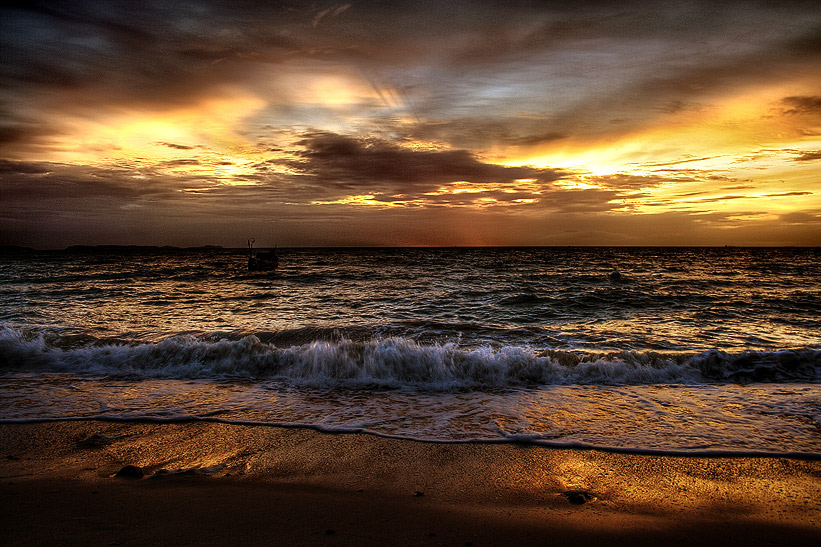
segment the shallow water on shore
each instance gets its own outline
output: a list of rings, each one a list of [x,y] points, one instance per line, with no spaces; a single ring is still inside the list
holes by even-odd
[[[821,458],[818,426],[821,410],[817,386],[802,384],[593,386],[549,386],[486,391],[438,392],[295,387],[279,382],[237,382],[202,380],[129,380],[101,379],[65,374],[7,376],[0,381],[3,402],[0,422],[76,419],[97,419],[119,421],[207,421],[292,427],[308,427],[330,432],[365,432],[383,436],[435,442],[525,442],[560,447],[593,447],[612,450],[675,454],[779,454]]]

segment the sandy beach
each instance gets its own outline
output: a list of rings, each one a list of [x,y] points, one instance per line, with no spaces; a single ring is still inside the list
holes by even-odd
[[[325,434],[310,430],[200,423],[160,424],[80,421],[0,425],[2,529],[7,545],[388,545],[526,545],[571,544],[692,545],[814,545],[821,541],[821,462],[770,458],[700,458],[633,455],[512,445],[434,444],[388,439],[358,434]],[[138,467],[141,479],[114,476],[127,465]]]

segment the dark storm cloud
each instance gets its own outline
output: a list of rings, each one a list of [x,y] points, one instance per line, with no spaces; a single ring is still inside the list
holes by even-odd
[[[814,151],[809,151],[800,153],[795,159],[795,161],[803,162],[808,161],[814,161],[821,160],[821,150]]]
[[[298,144],[305,148],[295,153],[298,159],[287,162],[288,166],[327,185],[352,189],[364,189],[386,185],[396,187],[396,192],[409,193],[430,192],[445,184],[461,181],[473,183],[511,183],[519,179],[534,179],[543,184],[559,179],[563,173],[550,169],[539,169],[527,166],[512,167],[482,162],[466,150],[429,151],[408,149],[380,139],[359,139],[328,132],[319,132],[306,135]]]
[[[13,121],[9,119],[12,115],[4,116],[0,115],[0,119],[5,118],[10,120],[0,126],[0,145],[27,142],[52,134],[55,129],[46,123],[39,123],[34,120],[26,120],[18,119]]]
[[[197,148],[193,146],[192,146],[176,144],[172,143],[162,142],[158,142],[157,144],[173,149],[178,150],[191,150]]]
[[[257,75],[243,60],[260,53],[263,59],[297,47],[283,47],[283,41],[264,31],[266,19],[281,24],[288,19],[282,7],[269,8],[267,3],[243,7],[239,2],[232,7],[218,3],[128,2],[77,1],[73,2],[22,3],[2,11],[2,44],[5,59],[0,65],[3,85],[12,87],[16,93],[32,94],[46,106],[69,111],[120,105],[138,105],[160,109],[188,104],[198,97],[211,95],[218,86],[252,80]],[[223,59],[240,60],[233,63],[215,63]]]
[[[788,115],[801,114],[812,114],[821,113],[821,96],[792,96],[782,99],[781,103],[784,107],[783,113]]]
[[[278,93],[258,80],[277,66],[301,60],[357,67],[381,96],[395,96],[419,122],[450,122],[417,129],[457,146],[480,147],[500,139],[508,145],[531,146],[566,137],[620,130],[601,122],[618,117],[624,131],[660,113],[676,113],[698,104],[698,95],[794,70],[798,64],[817,59],[819,26],[803,15],[817,11],[812,3],[699,2],[535,2],[433,1],[421,6],[383,2],[329,2],[205,1],[190,3],[150,1],[112,3],[95,0],[71,2],[19,2],[3,10],[1,79],[17,101],[30,96],[61,112],[127,104],[158,109],[186,105],[225,86],[244,86],[265,96]],[[515,112],[533,110],[552,119],[547,131]],[[15,130],[5,134],[9,140],[37,138],[37,132]],[[548,103],[532,102],[541,92],[553,97]],[[497,123],[497,131],[480,131],[490,123]],[[803,101],[788,108],[807,108]],[[767,34],[758,31],[766,23]]]
[[[794,126],[794,131],[803,136],[819,136],[818,128],[821,123],[821,96],[815,95],[808,95],[804,96],[791,96],[783,98],[780,102],[780,108],[774,110],[785,117],[786,121]],[[796,161],[811,161],[817,159],[816,152],[808,151],[800,154]]]
[[[331,203],[353,195],[370,194],[374,202],[411,208],[470,207],[496,208],[513,206],[523,214],[533,210],[560,212],[602,212],[625,206],[619,201],[641,196],[632,189],[579,189],[559,187],[552,184],[564,175],[556,170],[505,166],[484,162],[465,151],[432,151],[407,149],[380,139],[364,140],[327,132],[309,133],[298,143],[303,149],[291,151],[297,159],[286,162],[291,171],[284,173],[261,163],[258,174],[232,178],[233,183],[244,181],[246,185],[227,184],[216,175],[169,175],[164,169],[203,165],[196,159],[165,160],[136,170],[125,168],[101,168],[41,162],[0,162],[0,198],[19,207],[38,208],[48,201],[61,200],[66,210],[91,212],[100,208],[101,198],[105,207],[125,209],[150,203],[154,206],[180,204],[191,214],[213,214],[219,210],[257,210],[265,204],[273,211],[294,205],[307,206],[319,200]],[[197,203],[183,204],[183,196],[197,196]]]
[[[48,173],[50,170],[45,164],[41,164],[30,162],[0,160],[0,176],[4,177],[17,175],[22,176],[27,175]]]
[[[160,167],[177,167],[192,166],[201,165],[201,161],[194,159],[179,159],[175,160],[171,160],[160,162],[157,165]]]
[[[0,200],[7,203],[18,202],[22,203],[43,201],[55,199],[70,199],[82,201],[90,197],[105,196],[121,200],[125,203],[136,199],[170,197],[181,187],[192,182],[182,178],[169,180],[155,173],[149,172],[142,174],[127,168],[94,168],[82,166],[42,162],[18,162],[2,161],[0,165]]]

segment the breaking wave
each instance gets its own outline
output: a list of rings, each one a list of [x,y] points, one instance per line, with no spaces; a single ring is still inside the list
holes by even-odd
[[[456,344],[424,344],[405,338],[391,338],[362,341],[316,341],[284,348],[260,341],[257,336],[249,335],[239,339],[206,340],[192,336],[178,336],[151,343],[106,342],[89,337],[47,337],[3,327],[0,331],[0,371],[62,372],[139,378],[278,379],[301,385],[320,386],[407,388],[442,390],[475,390],[534,385],[626,385],[779,382],[819,382],[821,378],[821,349],[800,349],[731,353],[715,350],[698,353],[669,353],[626,351],[599,353],[536,349],[522,346],[463,348]]]

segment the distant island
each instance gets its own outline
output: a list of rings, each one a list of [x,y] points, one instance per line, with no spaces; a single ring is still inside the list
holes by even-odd
[[[24,253],[35,252],[36,250],[30,247],[21,246],[17,245],[0,245],[0,254],[20,254]]]

